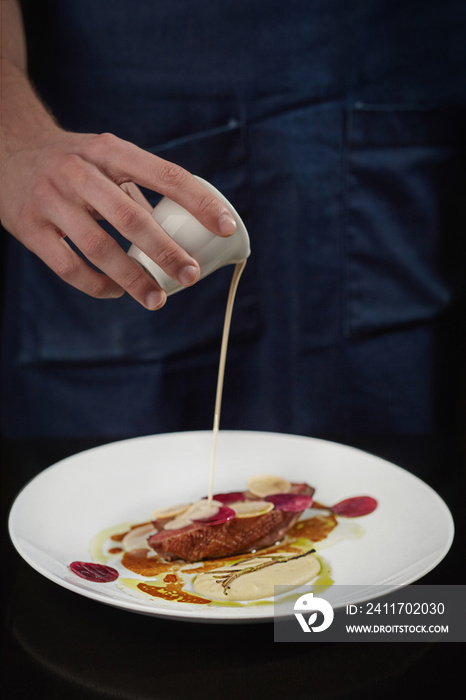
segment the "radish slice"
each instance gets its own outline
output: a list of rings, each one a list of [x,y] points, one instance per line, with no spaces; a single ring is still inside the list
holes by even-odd
[[[367,515],[374,511],[378,504],[374,498],[367,496],[360,496],[343,500],[333,506],[330,510],[335,514],[346,517],[357,517]]]
[[[274,504],[263,500],[253,500],[249,501],[244,501],[231,504],[231,506],[234,511],[237,518],[247,518],[260,516],[265,514],[274,509]]]
[[[95,563],[77,561],[73,561],[69,567],[72,572],[84,579],[99,583],[111,582],[117,579],[119,575],[115,569],[111,567]]]
[[[245,496],[243,492],[232,492],[230,493],[224,493],[213,495],[213,499],[220,502],[225,505],[235,502],[245,501]]]
[[[291,488],[291,483],[282,477],[266,474],[252,476],[247,482],[247,487],[249,492],[258,497],[262,498],[269,495],[288,493]]]
[[[230,508],[226,506],[221,506],[218,510],[218,512],[208,517],[204,518],[200,518],[192,519],[192,521],[200,524],[211,525],[217,525],[232,519],[235,517],[235,511]]]
[[[160,509],[153,511],[152,516],[153,520],[166,518],[175,517],[185,512],[190,506],[190,504],[180,504],[172,506],[166,508]]]
[[[144,524],[140,526],[132,528],[125,536],[122,541],[122,544],[125,551],[130,551],[138,549],[146,549],[151,550],[147,542],[148,537],[156,532],[155,527],[150,523],[148,524]]]
[[[281,493],[268,496],[266,496],[264,500],[273,503],[276,508],[283,511],[292,512],[300,512],[312,506],[312,497],[304,495],[285,493]]]

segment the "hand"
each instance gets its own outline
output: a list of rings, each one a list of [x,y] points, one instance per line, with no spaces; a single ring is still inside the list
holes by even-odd
[[[166,294],[158,285],[94,220],[100,216],[110,222],[122,235],[141,249],[171,276],[185,286],[195,283],[199,276],[199,265],[189,254],[177,245],[151,216],[140,192],[132,183],[136,183],[170,197],[188,210],[216,235],[229,235],[234,232],[236,224],[228,209],[187,171],[110,134],[79,134],[67,132],[56,126],[48,129],[41,140],[5,153],[3,167],[3,224],[12,234],[39,257],[65,281],[92,296],[101,298],[121,296],[125,290],[148,309],[160,308],[165,302]],[[74,252],[67,242],[67,237],[102,273],[96,272]]]

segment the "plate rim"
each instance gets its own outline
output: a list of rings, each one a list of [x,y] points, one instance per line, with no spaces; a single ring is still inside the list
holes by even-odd
[[[226,614],[224,607],[215,608],[215,614],[205,616],[202,605],[199,610],[193,609],[176,609],[160,606],[153,608],[142,600],[128,595],[127,599],[114,598],[96,588],[107,584],[95,584],[96,591],[78,586],[49,570],[25,551],[20,539],[15,531],[14,521],[24,493],[45,474],[60,469],[66,469],[69,464],[83,457],[91,457],[100,451],[116,450],[123,445],[148,442],[166,439],[183,438],[188,440],[194,436],[212,436],[212,430],[189,430],[145,435],[108,442],[69,455],[43,469],[22,486],[15,497],[8,514],[8,530],[10,538],[19,556],[38,573],[50,581],[71,592],[118,609],[154,617],[162,617],[168,619],[207,623],[251,623],[270,622],[275,619],[274,606],[253,609],[238,608],[243,614],[235,616]],[[419,575],[414,574],[401,584],[392,586],[389,590],[395,590],[411,584],[434,569],[449,552],[455,537],[455,523],[449,507],[435,489],[415,474],[402,467],[368,451],[343,443],[305,435],[264,430],[222,430],[218,436],[226,434],[238,436],[275,437],[331,446],[356,455],[361,454],[403,474],[426,489],[444,512],[447,529],[444,544],[441,551],[431,565]]]

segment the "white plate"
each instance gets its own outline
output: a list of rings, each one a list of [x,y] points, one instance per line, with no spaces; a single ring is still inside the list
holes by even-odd
[[[9,524],[11,538],[20,555],[36,570],[59,585],[84,596],[107,604],[145,614],[210,622],[273,620],[273,606],[253,605],[232,608],[214,604],[196,605],[133,597],[119,588],[117,583],[90,583],[71,573],[68,567],[73,560],[89,561],[89,543],[97,533],[118,523],[147,521],[155,508],[198,499],[207,493],[213,433],[200,431],[159,435],[116,442],[74,455],[43,471],[20,492],[11,510]],[[340,542],[322,552],[331,566],[335,584],[364,585],[364,598],[374,597],[376,588],[383,586],[387,592],[417,580],[436,566],[448,552],[454,533],[452,517],[444,502],[430,487],[410,473],[379,458],[349,447],[317,439],[273,433],[221,431],[218,440],[215,492],[243,490],[249,475],[265,473],[281,475],[292,481],[306,481],[316,488],[315,500],[330,505],[351,496],[370,495],[378,500],[378,508],[370,515],[357,519],[366,531],[362,538]],[[350,601],[338,600],[340,606]]]

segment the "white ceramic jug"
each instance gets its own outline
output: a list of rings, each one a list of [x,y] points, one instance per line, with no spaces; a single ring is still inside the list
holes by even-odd
[[[221,237],[214,234],[205,227],[191,214],[177,203],[164,196],[154,209],[152,215],[167,233],[200,264],[200,280],[220,267],[241,262],[250,256],[250,243],[248,233],[244,224],[239,215],[225,197],[213,185],[200,178],[196,178],[208,189],[227,205],[235,220],[237,226],[235,232],[230,237]],[[128,251],[128,255],[144,267],[154,278],[165,291],[169,295],[187,288],[166,274],[156,263],[137,247],[133,244]]]

